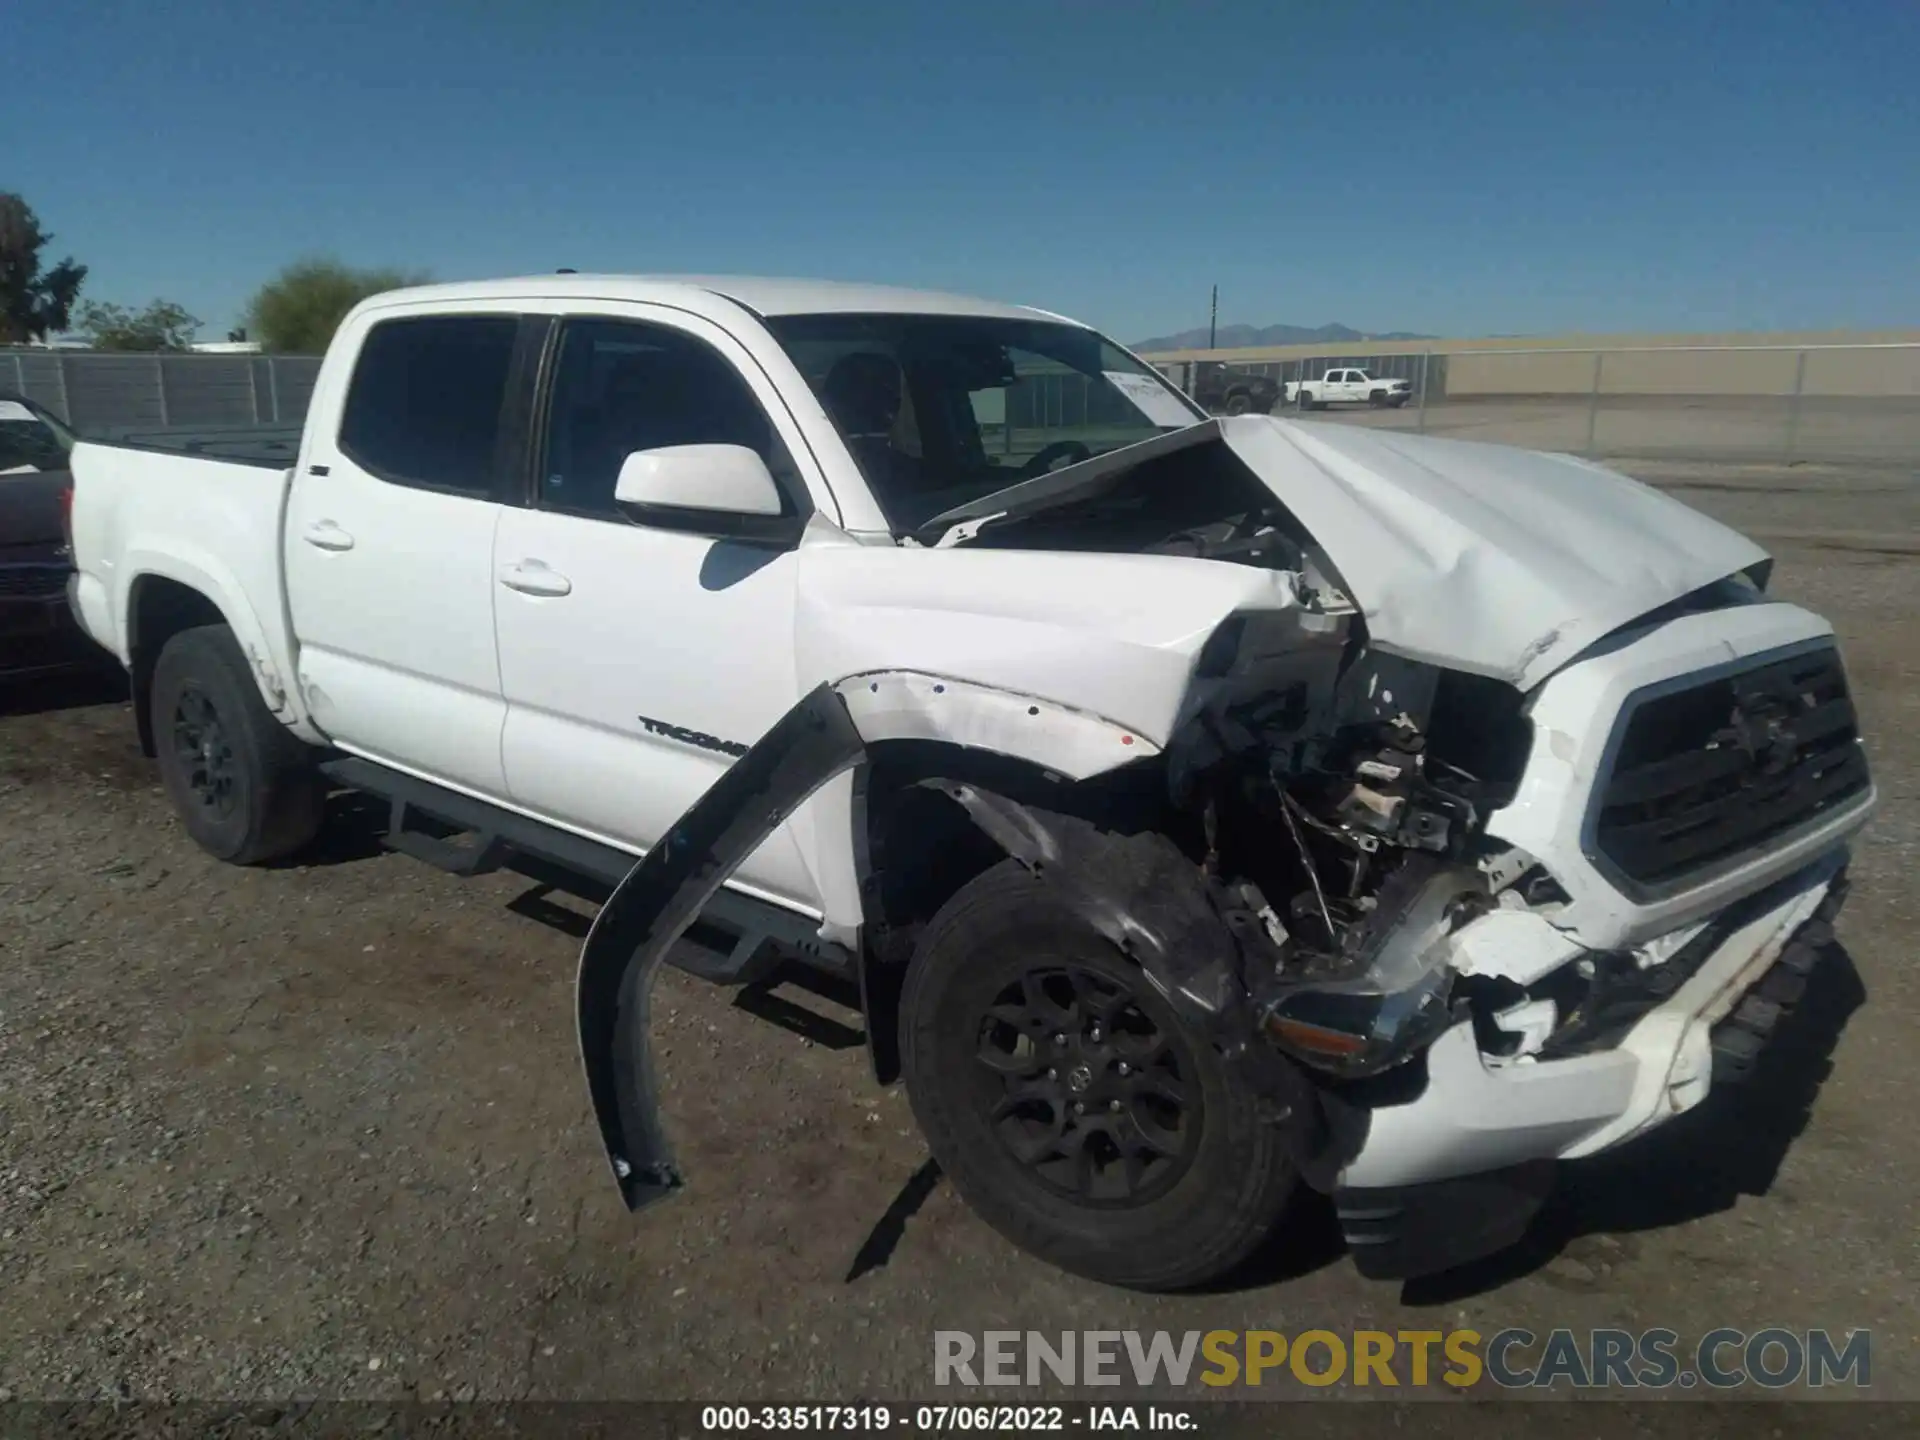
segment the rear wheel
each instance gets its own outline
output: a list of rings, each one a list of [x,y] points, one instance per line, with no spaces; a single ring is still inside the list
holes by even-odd
[[[1229,416],[1241,416],[1247,414],[1252,408],[1251,398],[1247,392],[1237,390],[1230,393],[1225,399],[1224,413]]]
[[[1049,889],[1017,863],[1007,860],[963,887],[933,919],[916,950],[901,1002],[902,1058],[914,1112],[936,1158],[981,1217],[1019,1246],[1057,1266],[1107,1283],[1151,1290],[1183,1288],[1216,1278],[1240,1263],[1272,1231],[1296,1179],[1278,1130],[1260,1120],[1254,1095],[1231,1076],[1216,1049],[1186,1027],[1130,960],[1060,904]]]
[[[155,666],[151,694],[151,712],[160,773],[171,800],[192,839],[214,857],[236,864],[254,864],[284,856],[307,844],[320,829],[325,790],[308,751],[267,710],[237,640],[226,626],[204,626],[181,631],[166,642]]]

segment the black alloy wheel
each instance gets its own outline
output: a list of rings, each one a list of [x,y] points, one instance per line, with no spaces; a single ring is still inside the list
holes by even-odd
[[[266,707],[254,669],[230,630],[222,624],[180,630],[166,641],[152,667],[147,706],[153,746],[168,796],[191,838],[208,853],[229,863],[256,864],[291,855],[314,837],[324,818],[326,787],[314,764],[314,754]]]
[[[1088,970],[1035,963],[1003,987],[978,1019],[979,1102],[1006,1150],[1042,1187],[1085,1205],[1118,1206],[1145,1204],[1170,1189],[1190,1165],[1200,1132],[1202,1102],[1185,1043],[1156,1024],[1129,987]]]
[[[1048,1262],[1103,1282],[1150,1290],[1178,1289],[1213,1280],[1239,1264],[1271,1234],[1297,1181],[1289,1134],[1200,1026],[1187,1021],[1134,962],[1077,912],[1046,877],[1006,859],[967,882],[942,905],[918,938],[901,993],[899,1015],[902,1069],[915,1117],[938,1163],[970,1206],[1001,1234]]]
[[[171,726],[173,751],[193,801],[209,820],[224,821],[233,815],[238,805],[240,781],[237,762],[227,731],[211,698],[198,686],[183,687],[176,699]]]

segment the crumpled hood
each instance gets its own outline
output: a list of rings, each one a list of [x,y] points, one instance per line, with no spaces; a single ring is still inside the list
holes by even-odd
[[[1372,641],[1387,651],[1531,688],[1606,634],[1690,592],[1761,564],[1767,553],[1743,536],[1642,483],[1577,457],[1342,425],[1253,416],[1213,419],[1071,465],[950,509],[922,527],[923,543],[964,546],[981,528],[1094,499],[1140,465],[1200,446],[1225,444],[1318,541],[1365,618]]]
[[[1219,421],[1221,437],[1319,540],[1360,606],[1376,643],[1399,654],[1505,680],[1526,691],[1601,637],[1667,602],[1766,560],[1766,552],[1743,536],[1647,485],[1578,458],[1487,444],[1402,435],[1355,426],[1250,417]]]

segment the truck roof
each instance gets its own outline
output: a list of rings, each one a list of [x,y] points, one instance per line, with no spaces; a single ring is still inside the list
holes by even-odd
[[[473,301],[524,298],[561,299],[601,299],[683,304],[721,295],[763,316],[833,313],[933,314],[1055,320],[1066,319],[1047,311],[939,292],[825,280],[740,276],[555,273],[425,286],[384,293],[370,302],[376,306],[403,301]]]

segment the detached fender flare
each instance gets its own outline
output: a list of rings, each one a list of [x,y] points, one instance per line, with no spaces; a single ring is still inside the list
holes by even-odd
[[[844,696],[854,688],[843,682],[811,691],[729,768],[622,880],[596,918],[582,949],[576,994],[579,1042],[590,1098],[620,1194],[630,1210],[638,1210],[681,1189],[684,1182],[662,1124],[649,1037],[651,989],[669,951],[715,893],[777,826],[831,779],[866,761],[867,744]],[[1264,1100],[1269,1122],[1284,1127],[1307,1180],[1319,1189],[1359,1140],[1349,1121],[1253,1032],[1253,1015],[1229,963],[1231,947],[1186,869],[1162,839],[1105,835],[1083,822],[1033,809],[975,786],[934,779],[920,782],[945,793],[1012,857],[1052,880],[1083,918],[1141,964],[1150,982],[1219,1047]]]
[[[805,696],[719,778],[622,880],[596,918],[582,949],[576,994],[581,1053],[591,1100],[621,1195],[634,1211],[677,1190],[683,1182],[658,1116],[658,1091],[648,1040],[651,988],[671,946],[697,918],[708,900],[769,834],[817,789],[864,758],[864,744],[839,694],[825,684]]]
[[[620,1192],[630,1209],[638,1209],[678,1189],[683,1182],[658,1116],[658,1088],[649,1045],[650,992],[669,951],[716,892],[772,831],[829,781],[866,760],[868,742],[925,739],[1020,757],[1073,780],[1158,752],[1155,744],[1116,722],[1040,700],[939,676],[897,671],[860,673],[818,687],[806,695],[720,777],[627,874],[599,912],[582,948],[576,990],[579,1044],[590,1097]]]

